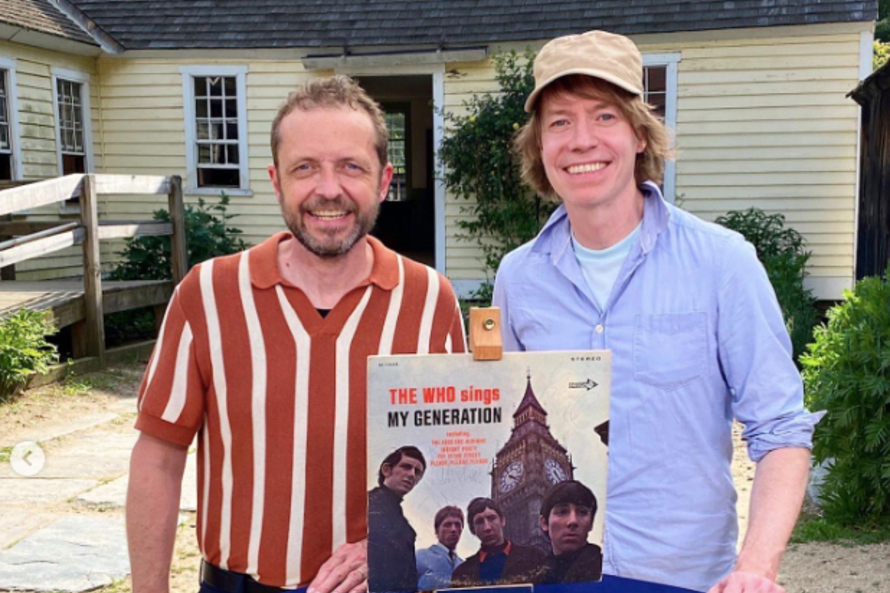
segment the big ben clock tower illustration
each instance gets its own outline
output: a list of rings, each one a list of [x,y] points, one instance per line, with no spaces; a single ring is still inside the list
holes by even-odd
[[[510,437],[496,455],[492,470],[492,499],[497,502],[503,511],[506,519],[505,537],[518,544],[535,546],[549,552],[551,546],[540,528],[538,520],[542,498],[547,490],[556,483],[573,478],[573,468],[570,454],[551,433],[547,420],[547,412],[540,403],[533,390],[529,371],[525,394],[513,415],[514,424]]]

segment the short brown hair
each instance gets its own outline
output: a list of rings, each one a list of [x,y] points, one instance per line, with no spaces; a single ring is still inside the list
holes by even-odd
[[[434,518],[434,527],[437,531],[447,517],[454,517],[459,519],[463,527],[464,523],[464,515],[461,508],[454,506],[445,506],[437,512]]]
[[[278,149],[281,141],[280,134],[280,126],[283,119],[295,109],[306,111],[319,108],[349,107],[356,110],[362,110],[368,114],[371,119],[375,133],[374,147],[382,168],[387,162],[388,133],[382,109],[353,78],[343,75],[337,75],[332,77],[311,80],[289,94],[287,100],[280,108],[272,124],[271,137],[271,146],[274,164],[278,166]]]
[[[475,516],[483,512],[487,509],[491,509],[498,515],[500,519],[503,519],[503,512],[499,505],[489,498],[483,497],[474,498],[469,504],[467,511],[467,524],[472,534],[475,535],[473,523]]]
[[[648,180],[661,183],[664,172],[664,161],[669,155],[669,135],[664,123],[656,117],[651,106],[645,103],[640,97],[602,80],[584,75],[569,75],[558,79],[547,86],[539,97],[528,121],[517,134],[514,140],[514,148],[521,160],[522,179],[541,196],[556,201],[560,200],[547,177],[541,154],[542,143],[541,138],[540,106],[545,98],[558,94],[572,94],[587,98],[603,99],[619,108],[633,129],[637,137],[645,141],[646,146],[643,152],[637,155],[634,174],[637,185]]]

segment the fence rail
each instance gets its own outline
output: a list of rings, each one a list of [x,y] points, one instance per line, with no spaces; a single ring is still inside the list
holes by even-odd
[[[103,296],[99,240],[167,235],[171,236],[171,271],[174,284],[180,282],[188,270],[181,177],[89,174],[78,174],[9,187],[0,191],[0,217],[78,198],[80,202],[80,222],[0,221],[0,236],[14,237],[0,243],[0,269],[77,245],[83,247],[83,324],[81,331],[85,354],[96,357],[104,364],[105,353]],[[151,220],[98,222],[98,196],[111,195],[167,195],[171,222]],[[143,290],[146,294],[139,298],[130,298],[116,291],[108,304],[116,312],[129,303],[144,305],[149,301],[163,300],[169,296],[169,287],[134,286],[130,291]],[[0,283],[0,293],[8,275],[4,272],[4,282]]]

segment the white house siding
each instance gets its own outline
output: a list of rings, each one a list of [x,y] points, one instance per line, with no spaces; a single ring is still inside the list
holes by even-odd
[[[841,299],[842,289],[851,285],[854,272],[855,212],[858,107],[845,96],[858,82],[861,31],[871,30],[868,23],[641,36],[635,39],[644,54],[681,53],[678,71],[678,103],[676,193],[682,206],[709,221],[729,211],[758,207],[769,213],[784,213],[788,224],[804,235],[813,254],[808,267],[810,285],[820,299]],[[455,239],[464,201],[449,195],[446,203],[447,227],[447,274],[454,280],[476,280],[484,277],[478,248]],[[496,91],[492,66],[477,64],[449,64],[446,77],[446,107],[457,110],[475,92]]]
[[[102,152],[99,145],[101,134],[101,123],[97,91],[96,62],[94,58],[80,56],[0,41],[0,57],[14,59],[16,64],[16,92],[18,110],[19,128],[18,140],[22,151],[22,179],[41,179],[59,176],[53,101],[52,70],[58,68],[83,72],[90,75],[90,97],[94,146],[94,168],[98,170],[102,164]],[[82,250],[77,247],[57,252],[50,256],[22,262],[15,267],[19,279],[34,280],[82,274]],[[27,220],[51,220],[60,218],[60,205],[55,205],[32,210],[27,216]],[[77,214],[62,214],[63,218],[77,219]]]

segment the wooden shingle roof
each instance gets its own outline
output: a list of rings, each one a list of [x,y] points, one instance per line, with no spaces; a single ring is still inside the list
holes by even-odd
[[[0,22],[45,34],[51,35],[72,41],[97,46],[93,38],[48,0],[0,0]]]
[[[69,0],[127,49],[248,48],[299,48],[377,46],[449,46],[543,39],[598,28],[629,35],[633,34],[863,21],[874,21],[877,16],[877,0],[599,0],[577,1],[539,0],[419,0],[403,1],[369,0]]]

